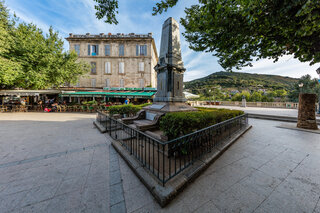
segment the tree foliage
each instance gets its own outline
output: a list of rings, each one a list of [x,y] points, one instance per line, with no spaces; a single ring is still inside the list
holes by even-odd
[[[298,102],[300,93],[313,93],[319,95],[320,93],[320,84],[319,84],[317,79],[316,78],[312,79],[310,75],[305,75],[301,77],[297,83],[295,83],[294,88],[289,92],[288,96],[290,101],[297,102]],[[303,85],[300,89],[300,86],[299,85]]]
[[[320,62],[320,0],[199,0],[197,4],[185,9],[186,17],[181,19],[181,24],[186,28],[185,36],[190,45],[191,50],[211,52],[219,58],[219,63],[225,70],[230,70],[234,67],[238,69],[245,66],[252,66],[251,61],[266,58],[276,61],[283,55],[293,55],[302,62],[310,62],[311,65]],[[96,16],[100,18],[106,17],[108,23],[115,23],[115,16],[118,0],[110,1],[101,1],[105,3],[97,6],[103,16]],[[176,5],[179,0],[161,0],[153,9],[153,15],[167,11],[168,8]]]
[[[59,36],[58,32],[54,32],[52,28],[49,29],[49,32],[46,36],[36,25],[24,23],[16,24],[9,18],[8,12],[5,7],[3,2],[0,2],[0,20],[2,20],[0,24],[0,88],[14,88],[37,89],[42,89],[55,87],[67,83],[76,83],[79,77],[89,71],[89,66],[83,62],[77,62],[77,54],[74,52],[65,52],[63,48],[63,41]]]
[[[3,87],[10,86],[14,85],[15,79],[19,76],[21,72],[21,68],[20,64],[12,60],[5,57],[8,53],[8,50],[13,43],[13,38],[11,34],[8,32],[10,31],[12,27],[12,23],[9,19],[9,15],[7,9],[2,1],[0,1],[0,88]]]
[[[105,22],[111,24],[118,24],[118,22],[116,18],[116,14],[118,13],[118,0],[93,0],[99,4],[95,5],[96,12],[96,16],[98,19],[102,19],[106,18]]]

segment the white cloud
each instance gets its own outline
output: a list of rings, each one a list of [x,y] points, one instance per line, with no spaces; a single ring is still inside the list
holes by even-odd
[[[169,9],[167,13],[155,16],[152,16],[152,8],[158,0],[138,0],[134,1],[130,0],[120,0],[119,3],[118,25],[110,25],[103,22],[103,20],[99,20],[95,17],[94,0],[67,0],[51,1],[35,0],[31,1],[7,0],[7,4],[11,12],[15,11],[18,16],[25,22],[32,22],[42,29],[46,33],[51,25],[54,29],[59,31],[62,37],[67,37],[68,33],[81,34],[89,32],[93,34],[112,32],[111,33],[144,33],[152,32],[158,49],[160,46],[161,32],[163,23],[168,17],[172,17],[179,21],[185,15],[184,10],[187,7],[198,2],[197,0],[185,0],[179,1],[176,7]],[[310,67],[307,63],[301,63],[295,59],[290,59],[292,56],[285,56],[275,63],[270,60],[262,60],[253,63],[253,67],[243,68],[240,72],[261,73],[283,75],[294,77],[298,77],[307,74],[317,77],[315,70],[319,65]],[[223,70],[218,63],[218,59],[209,53],[196,52],[188,48],[189,45],[181,34],[181,47],[183,60],[186,68],[185,77],[186,81],[206,76],[214,72]],[[185,32],[184,26],[180,26],[180,31]],[[68,49],[68,45],[65,41],[65,48]]]

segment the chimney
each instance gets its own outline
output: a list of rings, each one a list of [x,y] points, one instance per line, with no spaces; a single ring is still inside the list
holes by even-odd
[[[69,33],[69,37],[73,37],[73,33]]]

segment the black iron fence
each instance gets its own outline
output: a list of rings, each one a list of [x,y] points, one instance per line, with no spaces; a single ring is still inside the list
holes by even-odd
[[[225,141],[233,135],[248,125],[248,115],[246,114],[230,119],[214,125],[166,142],[154,138],[149,135],[123,123],[119,120],[112,118],[105,114],[98,111],[97,116],[97,121],[106,128],[109,135],[115,140],[119,141],[126,150],[132,155],[164,185],[165,183],[185,169],[192,165],[194,161],[211,152],[223,146]]]

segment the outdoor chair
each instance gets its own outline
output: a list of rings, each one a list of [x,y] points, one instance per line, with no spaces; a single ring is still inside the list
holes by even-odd
[[[62,105],[60,106],[62,111],[65,112],[66,112],[67,108],[65,105]]]
[[[57,112],[61,112],[62,110],[61,106],[59,104],[57,107]]]
[[[81,106],[79,105],[76,106],[76,111],[79,112],[81,111]]]
[[[19,112],[28,112],[28,110],[27,106],[20,106],[18,109]]]
[[[0,109],[0,112],[7,112],[7,107],[6,106],[2,106]]]
[[[67,106],[67,110],[68,112],[72,112],[73,110],[73,106]]]
[[[94,111],[94,107],[92,106],[88,106],[87,108],[87,112],[91,113],[92,112]]]
[[[11,109],[11,112],[15,112],[19,111],[18,107],[14,105],[13,105]]]
[[[85,112],[87,110],[87,106],[83,105],[81,105],[80,110],[81,112]]]
[[[72,107],[73,112],[77,112],[77,107],[78,106],[74,105]]]

